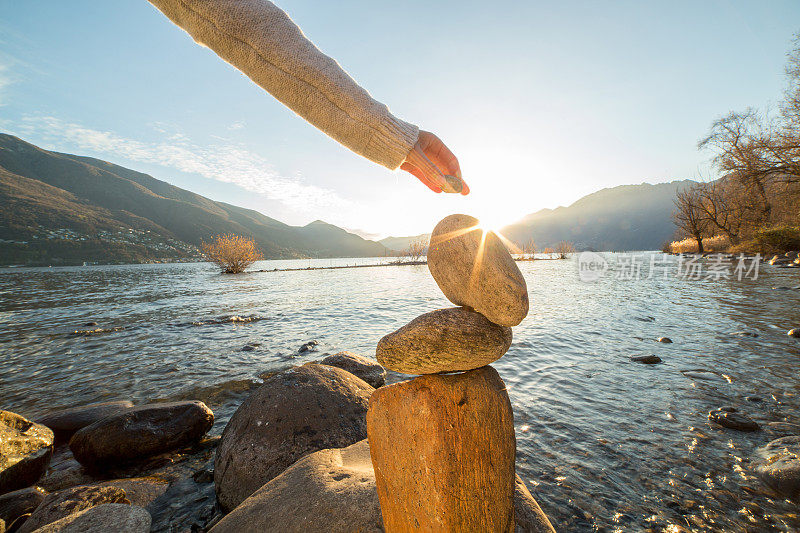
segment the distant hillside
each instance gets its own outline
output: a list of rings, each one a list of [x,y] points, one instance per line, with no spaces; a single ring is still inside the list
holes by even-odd
[[[388,252],[384,245],[364,239],[335,226],[317,220],[303,227],[290,226],[252,210],[214,201],[133,170],[92,158],[47,151],[13,136],[0,134],[0,264],[73,264],[83,262],[133,262],[198,257],[197,245],[217,234],[234,233],[251,237],[258,243],[266,258],[383,256]]]
[[[673,201],[677,191],[694,183],[690,180],[656,184],[627,185],[604,189],[580,199],[569,206],[555,209],[544,209],[528,215],[518,222],[501,229],[501,233],[513,242],[522,245],[533,239],[538,250],[551,247],[561,240],[572,241],[578,250],[615,251],[632,250],[659,250],[664,242],[673,240],[676,228],[671,217],[674,207]]]
[[[392,250],[403,251],[407,250],[413,242],[422,241],[427,244],[430,239],[430,234],[423,234],[419,235],[406,237],[387,237],[377,242]]]

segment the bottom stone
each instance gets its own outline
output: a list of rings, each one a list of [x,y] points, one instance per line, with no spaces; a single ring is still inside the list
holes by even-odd
[[[512,410],[504,383],[495,370],[487,366],[461,374],[420,376],[409,381],[378,389],[372,394],[367,419],[367,431],[384,526],[387,532],[420,530],[427,531],[486,531],[509,532],[514,530],[513,498],[515,485],[515,437]]]

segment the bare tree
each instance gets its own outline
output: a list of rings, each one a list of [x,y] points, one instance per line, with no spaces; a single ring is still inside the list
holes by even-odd
[[[561,241],[556,244],[555,248],[555,252],[558,256],[559,259],[565,259],[571,254],[576,252],[573,242]]]
[[[413,263],[420,262],[427,252],[428,244],[424,239],[419,239],[410,243],[410,244],[405,253],[405,257],[407,261]]]
[[[690,237],[696,240],[699,254],[704,252],[703,239],[707,234],[709,221],[703,208],[702,202],[703,198],[702,193],[702,185],[697,184],[677,192],[674,202],[677,210],[673,213],[673,218],[682,237]]]

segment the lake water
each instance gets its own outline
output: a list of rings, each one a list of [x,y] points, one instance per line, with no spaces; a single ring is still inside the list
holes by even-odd
[[[559,531],[662,530],[671,524],[698,530],[800,530],[797,506],[778,497],[753,476],[748,466],[755,448],[778,436],[767,430],[746,434],[708,424],[708,410],[733,405],[765,426],[774,421],[800,422],[800,341],[787,337],[786,330],[800,325],[800,271],[762,265],[758,279],[684,279],[667,268],[667,274],[624,280],[609,274],[593,283],[579,281],[575,260],[518,262],[527,280],[532,304],[528,318],[514,330],[514,342],[509,352],[494,365],[507,384],[515,412],[519,472]],[[448,305],[425,265],[220,275],[207,264],[161,264],[151,265],[0,269],[0,407],[34,418],[47,410],[102,400],[130,398],[137,402],[177,398],[201,398],[216,412],[216,434],[260,376],[346,349],[373,357],[377,340],[420,314]],[[265,261],[255,267],[265,269],[379,262],[375,260]],[[660,355],[664,364],[646,365],[630,362],[630,355]],[[320,342],[315,352],[297,353],[300,346],[311,339]],[[73,335],[74,330],[105,329],[91,335]],[[673,339],[672,345],[654,341],[662,335]],[[247,343],[259,343],[252,352],[241,350]]]

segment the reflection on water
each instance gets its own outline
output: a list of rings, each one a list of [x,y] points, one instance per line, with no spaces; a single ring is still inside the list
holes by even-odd
[[[768,431],[741,433],[709,425],[708,410],[732,405],[761,423],[799,420],[800,341],[787,337],[786,330],[800,325],[800,290],[779,288],[800,286],[797,271],[763,266],[759,280],[687,280],[674,277],[622,281],[608,275],[593,283],[580,283],[573,261],[519,262],[527,279],[532,303],[530,316],[514,330],[514,342],[508,354],[494,365],[508,385],[516,415],[519,471],[558,528],[567,531],[663,529],[669,525],[695,530],[799,530],[797,505],[782,500],[755,479],[749,467],[755,448],[778,436]],[[270,373],[345,349],[372,356],[379,338],[422,313],[448,305],[424,266],[414,266],[220,275],[205,264],[0,269],[0,406],[33,418],[51,408],[102,400],[130,398],[137,402],[167,398],[200,398],[216,411],[216,434],[251,388]],[[256,268],[323,266],[354,263],[360,260],[267,261]],[[630,355],[660,355],[662,365],[630,363]],[[302,344],[317,339],[316,351],[298,352]],[[654,342],[660,336],[671,337],[673,345]]]

